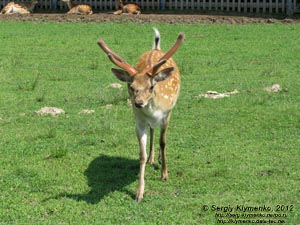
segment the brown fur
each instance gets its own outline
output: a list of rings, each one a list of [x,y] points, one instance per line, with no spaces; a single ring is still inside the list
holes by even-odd
[[[174,67],[174,70],[171,76],[167,79],[156,84],[154,91],[155,99],[154,97],[156,107],[161,109],[164,111],[168,111],[174,107],[176,103],[180,88],[180,77],[178,68],[176,64],[171,57],[165,64],[161,66],[158,72],[163,70],[167,68]],[[145,74],[145,68],[150,68],[165,54],[159,50],[153,50],[143,54],[139,59],[135,67],[138,71],[142,71],[141,74]],[[164,97],[168,95],[168,98]]]
[[[11,2],[7,3],[1,11],[1,14],[17,14],[15,13],[24,14],[28,14],[32,12],[35,6],[38,2],[37,0],[33,0],[30,2]]]
[[[125,3],[121,0],[119,0],[119,6],[118,10],[113,13],[117,15],[124,14],[135,14],[139,15],[141,12],[141,8],[138,4],[132,3]]]
[[[65,2],[66,2],[69,8],[68,14],[84,14],[89,15],[93,14],[92,8],[93,7],[87,4],[81,4],[73,5],[71,0],[61,0]]]

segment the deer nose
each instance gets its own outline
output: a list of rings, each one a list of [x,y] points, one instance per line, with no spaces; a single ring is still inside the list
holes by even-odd
[[[135,106],[138,108],[142,108],[143,104],[143,102],[139,101],[140,102],[135,102]]]

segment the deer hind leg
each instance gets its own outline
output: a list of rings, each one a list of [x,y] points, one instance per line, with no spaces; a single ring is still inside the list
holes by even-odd
[[[154,164],[155,151],[154,148],[154,129],[152,128],[150,128],[150,152],[148,160],[148,163],[152,165],[153,164]]]
[[[13,7],[9,7],[4,14],[13,14]]]
[[[136,197],[136,201],[139,202],[143,199],[145,183],[144,181],[145,169],[147,157],[146,149],[147,137],[147,127],[142,127],[144,128],[137,127],[136,129],[137,137],[139,142],[140,152],[140,174],[137,192]]]
[[[23,9],[19,12],[22,14],[29,14],[31,13],[27,10],[25,9]]]
[[[160,138],[160,159],[162,168],[161,169],[161,176],[162,180],[167,180],[168,178],[168,173],[166,161],[166,138],[167,130],[170,118],[170,112],[165,119],[164,122],[161,127]]]
[[[113,13],[113,14],[118,15],[122,14],[122,10],[118,10]]]

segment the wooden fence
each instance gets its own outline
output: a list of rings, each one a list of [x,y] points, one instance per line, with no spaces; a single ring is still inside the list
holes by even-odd
[[[287,11],[291,10],[291,12],[297,12],[298,6],[297,0],[130,0],[130,2],[134,2],[140,4],[143,11],[156,12],[167,11],[171,11],[200,12],[198,13],[211,11],[216,12],[229,12],[266,14],[284,14],[288,13]],[[114,11],[117,6],[117,0],[74,0],[73,4],[82,3],[90,4],[93,8],[95,12],[105,12]],[[60,0],[40,0],[36,8],[38,12],[57,11],[65,12],[67,8],[66,4]],[[0,0],[0,7],[2,8],[10,0]],[[23,1],[31,1],[29,0],[20,0]],[[18,0],[14,1],[18,3]]]

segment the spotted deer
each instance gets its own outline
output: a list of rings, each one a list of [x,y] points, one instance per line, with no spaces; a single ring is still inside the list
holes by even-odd
[[[124,14],[135,14],[139,15],[141,12],[141,8],[138,4],[132,3],[124,3],[123,0],[119,0],[119,6],[118,10],[113,13],[117,15]]]
[[[32,12],[33,12],[35,6],[38,2],[38,0],[31,0],[31,2],[11,2],[7,3],[1,11],[1,14],[28,14]]]
[[[64,2],[68,5],[69,11],[66,13],[71,14],[84,14],[89,15],[93,14],[92,7],[90,5],[86,4],[81,4],[73,5],[72,1],[70,0],[61,0]]]
[[[148,160],[150,164],[154,164],[154,128],[160,126],[160,149],[159,160],[162,164],[161,171],[161,177],[164,181],[168,179],[168,173],[166,161],[166,134],[169,123],[172,108],[175,106],[180,90],[180,76],[178,68],[174,61],[171,57],[176,51],[183,41],[185,37],[183,33],[180,33],[175,44],[167,53],[163,53],[160,49],[160,34],[158,30],[154,28],[155,36],[152,50],[141,55],[135,67],[130,65],[108,47],[105,42],[101,39],[97,43],[108,56],[112,63],[121,68],[121,69],[112,68],[113,74],[121,81],[127,82],[128,90],[132,104],[134,116],[136,124],[136,132],[139,144],[140,152],[140,173],[136,197],[136,201],[140,202],[143,198],[145,185],[144,178],[145,168],[147,157],[146,147],[147,137],[147,129],[150,125],[150,152]]]

